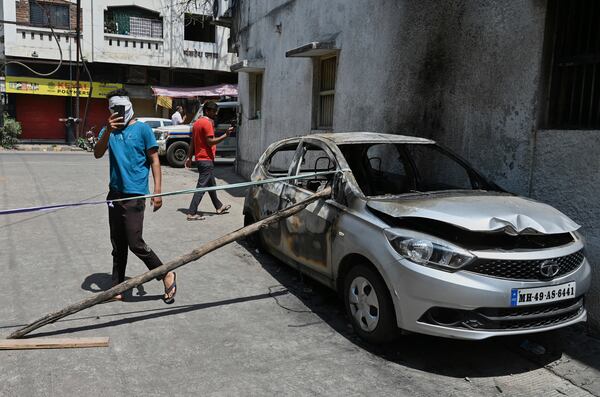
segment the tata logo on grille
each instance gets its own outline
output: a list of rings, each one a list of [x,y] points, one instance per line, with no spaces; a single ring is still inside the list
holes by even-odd
[[[547,260],[541,263],[539,271],[540,273],[544,278],[552,278],[557,275],[560,270],[560,268],[559,264],[552,260]]]

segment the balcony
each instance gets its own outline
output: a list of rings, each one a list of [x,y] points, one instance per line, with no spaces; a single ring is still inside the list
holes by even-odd
[[[24,26],[16,26],[16,39],[14,42],[6,43],[6,55],[32,58],[51,59],[58,59],[61,57],[56,40],[61,47],[63,59],[75,59],[76,55],[76,42],[75,33],[71,31],[62,29],[54,29],[54,37],[51,29],[42,27]]]

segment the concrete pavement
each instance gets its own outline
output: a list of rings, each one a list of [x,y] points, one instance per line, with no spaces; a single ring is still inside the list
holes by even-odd
[[[336,295],[268,256],[236,242],[178,270],[178,291],[175,304],[168,306],[161,301],[162,283],[151,282],[131,292],[125,301],[99,305],[36,331],[33,336],[63,337],[110,336],[110,348],[21,351],[0,351],[0,396],[74,396],[100,393],[107,396],[146,395],[218,395],[356,395],[445,396],[516,395],[575,396],[600,395],[600,342],[586,337],[582,326],[546,334],[472,342],[456,341],[416,335],[405,336],[393,345],[380,347],[364,344],[352,333]],[[0,216],[0,265],[4,270],[0,283],[0,334],[5,335],[51,311],[55,311],[110,286],[111,259],[106,207],[94,206],[31,214]],[[90,153],[43,153],[1,152],[0,157],[0,209],[68,201],[97,200],[107,195],[108,159],[95,160]],[[165,262],[242,225],[243,190],[219,193],[221,200],[233,205],[230,214],[193,222],[186,221],[184,213],[191,196],[165,197],[163,209],[155,213],[147,209],[144,235],[147,242]],[[163,191],[184,189],[195,185],[196,173],[188,170],[163,167]],[[241,181],[230,165],[217,167],[218,184]],[[525,339],[541,344],[547,351],[538,356],[519,347]],[[130,253],[128,274],[132,276],[145,271],[144,265]],[[210,200],[205,196],[200,207],[212,215]]]

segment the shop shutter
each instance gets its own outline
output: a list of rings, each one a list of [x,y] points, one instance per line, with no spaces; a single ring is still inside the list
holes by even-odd
[[[21,123],[22,131],[21,140],[64,140],[66,136],[66,129],[64,124],[57,119],[66,117],[66,98],[57,96],[16,94],[16,120]]]

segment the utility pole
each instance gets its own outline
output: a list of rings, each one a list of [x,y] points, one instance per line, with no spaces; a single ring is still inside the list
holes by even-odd
[[[80,52],[81,20],[81,0],[77,0],[76,7],[76,73],[76,89],[75,112],[75,119],[78,120],[80,119],[80,66]],[[76,138],[80,138],[80,123],[77,121],[75,124]]]

